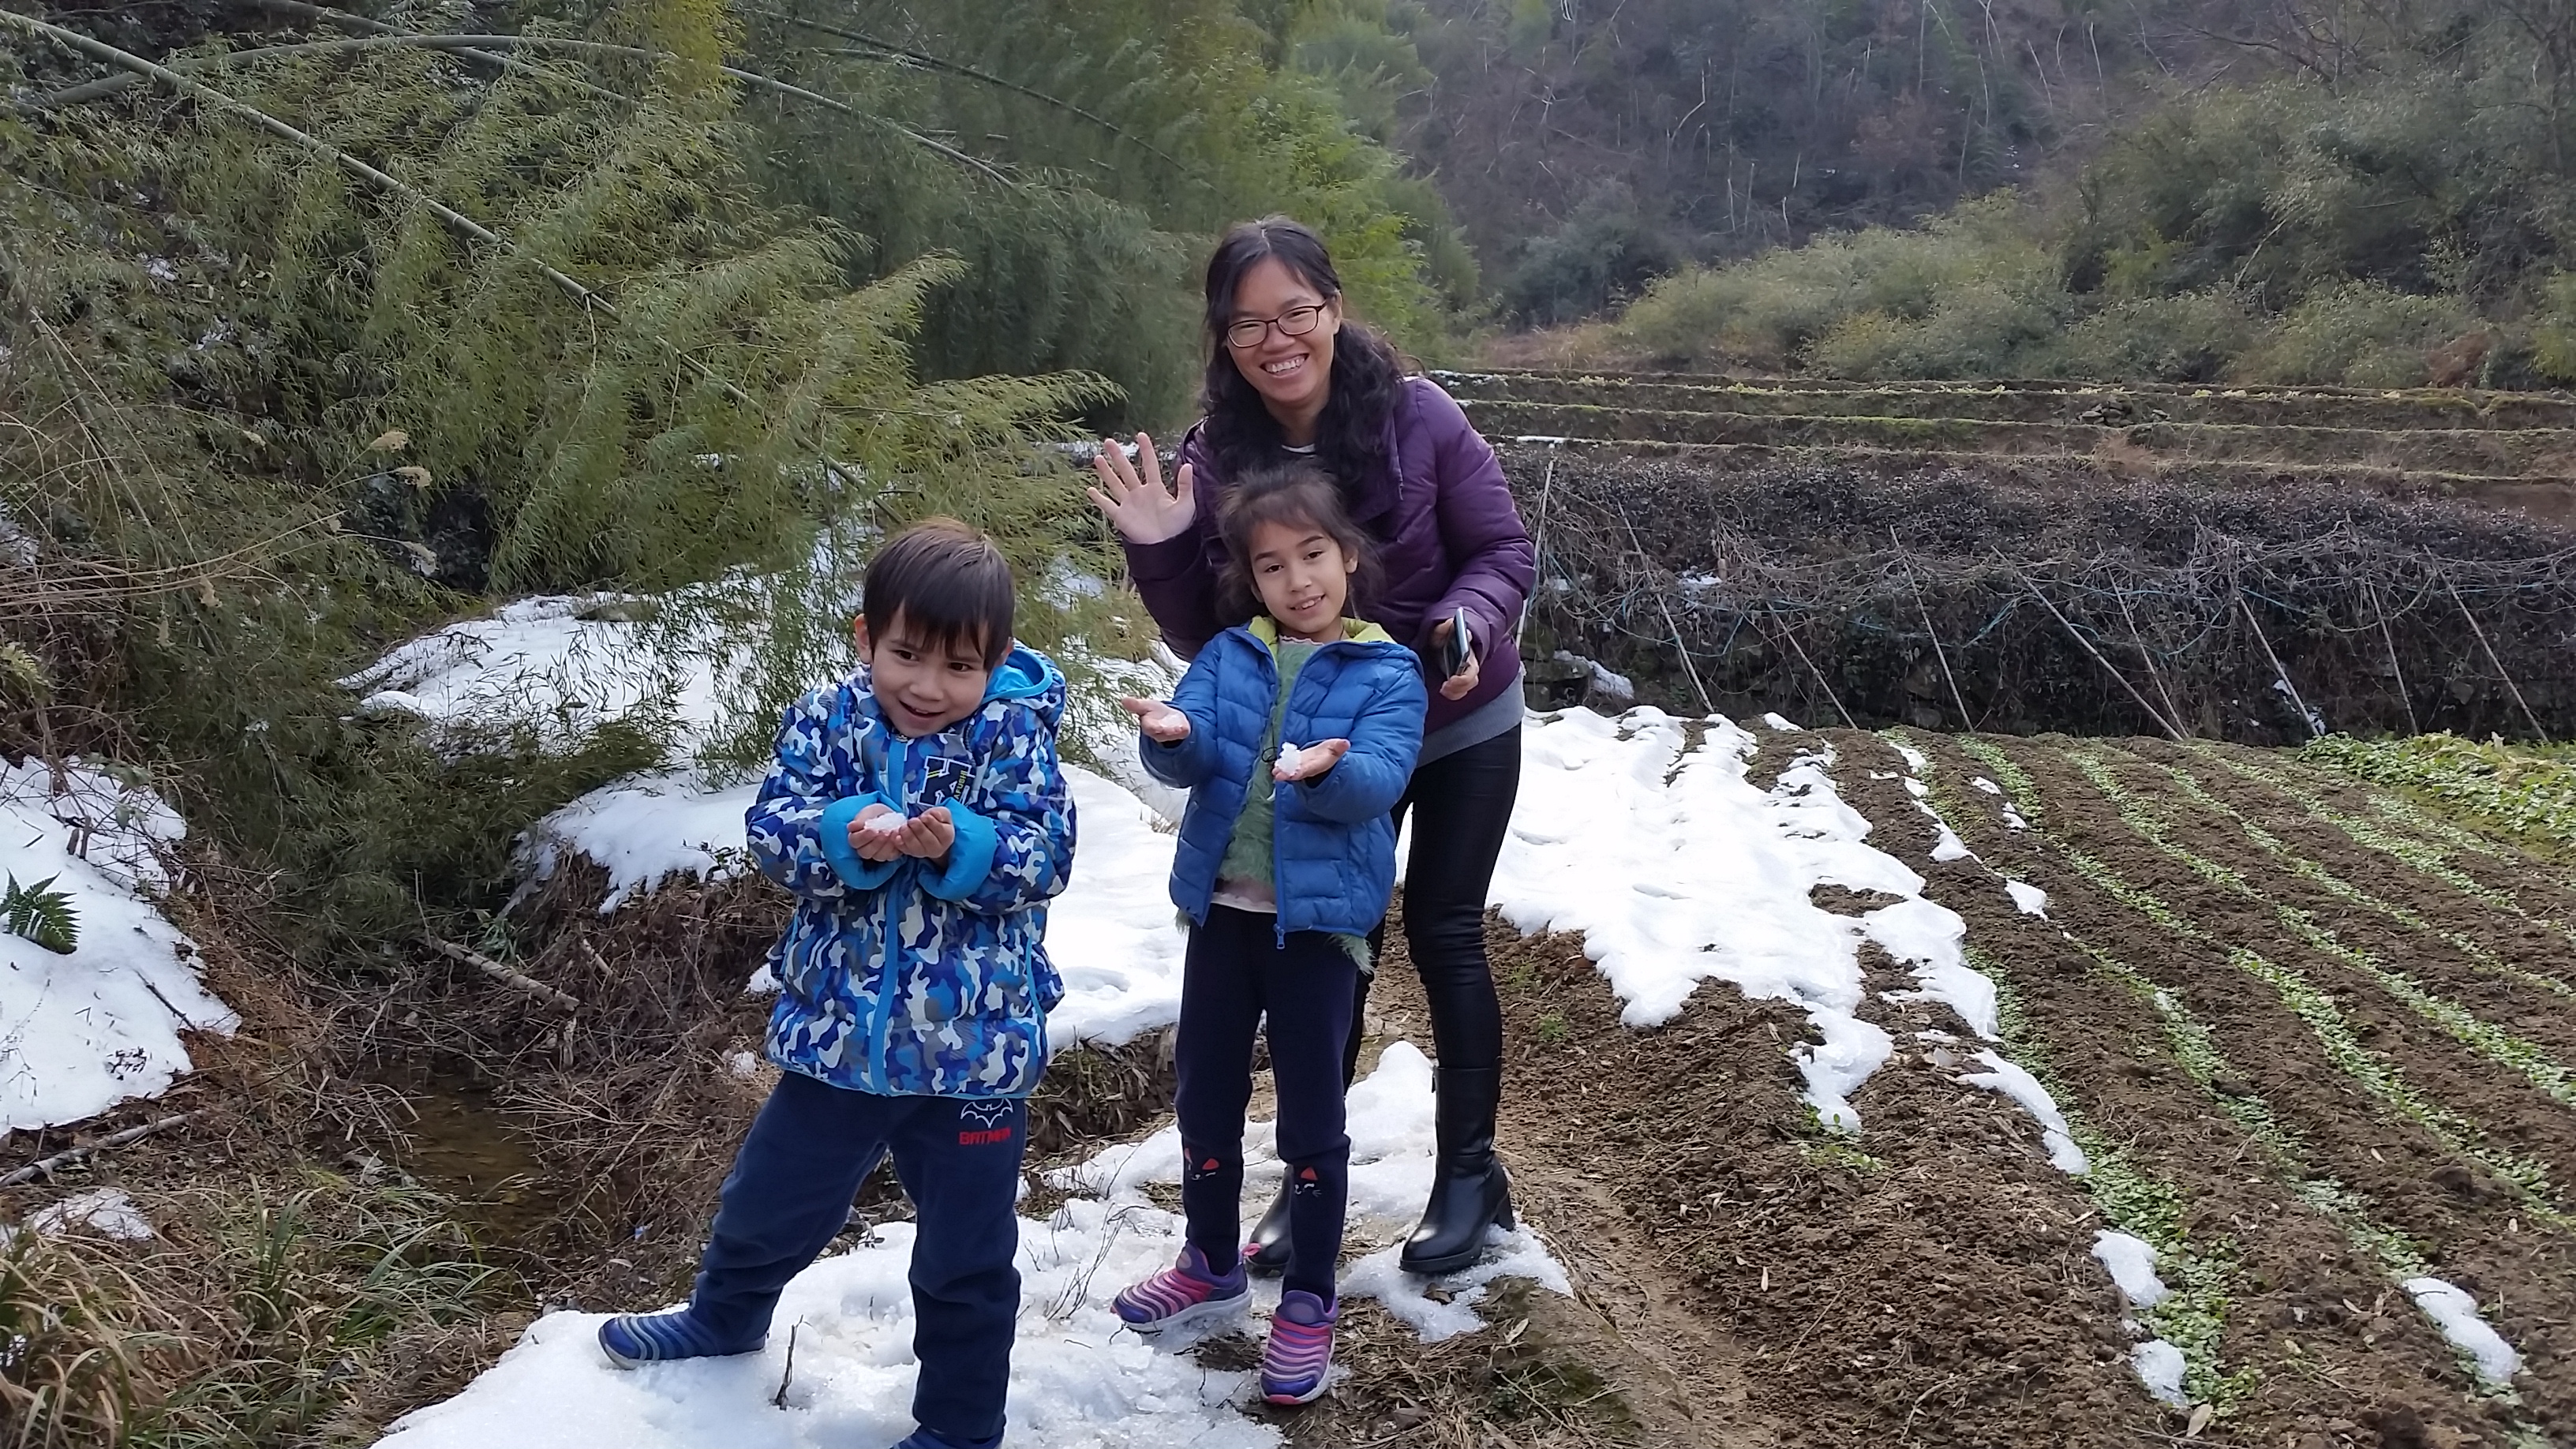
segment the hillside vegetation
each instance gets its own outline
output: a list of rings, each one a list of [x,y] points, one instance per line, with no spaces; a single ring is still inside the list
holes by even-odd
[[[2179,91],[2144,107],[2086,159],[1904,229],[1877,227],[1658,278],[1592,348],[1698,367],[1797,368],[1856,378],[2066,377],[2530,388],[2576,380],[2576,228],[2570,228],[2576,13],[2504,0],[2453,0],[2433,5],[2277,11],[2278,37],[2246,40],[2250,62],[2221,83]]]

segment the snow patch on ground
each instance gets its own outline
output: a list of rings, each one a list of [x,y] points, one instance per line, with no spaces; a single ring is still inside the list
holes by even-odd
[[[2101,1262],[2130,1304],[2140,1310],[2152,1308],[2170,1292],[2155,1272],[2157,1253],[2152,1245],[2132,1235],[2111,1230],[2099,1230],[2094,1240],[2092,1255]]]
[[[2021,881],[2006,879],[2003,883],[2006,891],[2021,913],[2047,919],[2048,894],[2042,889]]]
[[[664,660],[639,616],[647,602],[626,595],[597,594],[533,597],[503,605],[489,617],[459,621],[395,647],[369,668],[340,680],[342,687],[362,694],[360,713],[411,715],[428,721],[455,744],[470,743],[473,730],[515,724],[533,728],[548,745],[568,745],[602,724],[646,711],[668,709],[686,741],[720,717],[725,674],[709,659],[673,666]]]
[[[1886,1031],[1855,1016],[1865,991],[1857,948],[1872,940],[1913,970],[1921,990],[1908,995],[1948,1004],[1980,1034],[1994,1032],[1994,989],[1960,958],[1965,928],[1954,913],[1922,898],[1923,878],[1901,862],[1865,844],[1870,825],[1835,793],[1824,750],[1796,757],[1768,792],[1744,776],[1755,737],[1722,717],[1709,720],[1698,746],[1685,750],[1684,722],[1649,707],[1611,718],[1580,708],[1530,718],[1524,727],[1523,784],[1490,899],[1519,930],[1575,932],[1622,1002],[1625,1024],[1650,1027],[1672,1019],[1701,980],[1722,979],[1752,997],[1795,1002],[1822,1040],[1794,1050],[1810,1103],[1829,1126],[1858,1128],[1849,1095],[1892,1051]],[[1825,911],[1809,898],[1813,887],[1828,884],[1899,899],[1856,918]]]
[[[43,881],[67,895],[77,926],[76,950],[66,956],[0,931],[0,1133],[86,1119],[130,1098],[157,1096],[193,1067],[180,1035],[187,1030],[227,1033],[237,1024],[233,1013],[203,987],[195,970],[196,948],[152,903],[168,882],[156,848],[184,836],[184,823],[159,797],[70,760],[58,785],[47,765],[32,759],[19,767],[0,762],[0,874],[30,888]]]
[[[754,1355],[617,1372],[604,1363],[594,1339],[602,1314],[560,1312],[541,1318],[507,1356],[455,1398],[406,1417],[381,1442],[382,1449],[714,1449],[871,1449],[911,1431],[913,1305],[905,1276],[914,1227],[897,1222],[849,1252],[817,1262],[788,1286],[766,1348]],[[1020,1220],[1022,1297],[1008,1411],[1010,1449],[1183,1449],[1260,1449],[1283,1442],[1275,1429],[1242,1416],[1258,1395],[1250,1375],[1205,1368],[1184,1351],[1224,1323],[1148,1341],[1123,1330],[1109,1304],[1116,1291],[1169,1264],[1183,1244],[1182,1221],[1145,1198],[1144,1184],[1179,1180],[1178,1134],[1169,1128],[1052,1176],[1058,1185],[1085,1192],[1044,1220]],[[1485,1326],[1470,1307],[1493,1277],[1525,1275],[1558,1292],[1570,1291],[1564,1271],[1529,1230],[1503,1235],[1478,1267],[1434,1284],[1392,1270],[1392,1259],[1430,1183],[1433,1147],[1431,1065],[1411,1043],[1395,1042],[1351,1093],[1353,1237],[1389,1245],[1346,1275],[1344,1296],[1375,1296],[1431,1340]],[[1266,1202],[1279,1178],[1271,1123],[1253,1123],[1248,1135],[1247,1224]],[[1254,1317],[1276,1305],[1277,1285],[1256,1280]]]
[[[2185,1359],[2179,1347],[2160,1338],[2135,1345],[2131,1355],[2134,1370],[2142,1383],[2154,1397],[2174,1408],[2189,1407],[2190,1399],[2184,1387]]]
[[[636,895],[648,893],[675,878],[710,879],[750,867],[744,849],[746,813],[758,795],[759,781],[726,784],[691,765],[629,776],[586,794],[538,821],[520,838],[519,867],[531,885],[549,879],[570,859],[584,855],[608,869],[611,887],[598,910],[607,915]]]
[[[85,1232],[122,1241],[139,1241],[151,1238],[155,1231],[150,1222],[124,1191],[110,1187],[82,1192],[31,1214],[25,1226],[38,1234]]]
[[[2440,1278],[2420,1277],[2404,1281],[2403,1287],[2454,1346],[2471,1357],[2481,1378],[2490,1385],[2503,1387],[2521,1367],[2521,1357],[2483,1318],[2472,1295]]]
[[[1435,1150],[1433,1070],[1429,1059],[1410,1041],[1388,1044],[1372,1074],[1352,1087],[1346,1105],[1351,1141],[1347,1241],[1379,1245],[1343,1274],[1344,1297],[1373,1297],[1433,1343],[1486,1325],[1472,1308],[1494,1278],[1523,1276],[1555,1292],[1571,1293],[1566,1273],[1527,1224],[1509,1233],[1494,1229],[1489,1250],[1476,1266],[1434,1282],[1403,1273],[1397,1265],[1403,1243],[1430,1192]],[[1136,1143],[1111,1149],[1073,1168],[1050,1174],[1051,1185],[1091,1193],[1130,1210],[1156,1213],[1144,1191],[1149,1184],[1178,1185],[1183,1158],[1177,1126],[1168,1125]],[[1247,1231],[1275,1194],[1285,1172],[1275,1148],[1275,1122],[1256,1121],[1246,1125],[1243,1221]],[[1425,1295],[1436,1285],[1448,1300],[1445,1304]],[[1261,1301],[1275,1305],[1275,1283]],[[1179,1218],[1171,1217],[1171,1232],[1179,1234]]]
[[[2071,1128],[2045,1088],[2029,1072],[1988,1049],[1976,1056],[1989,1070],[1960,1077],[1962,1082],[2002,1093],[2023,1107],[2041,1126],[2051,1164],[2067,1174],[2080,1175],[2088,1170],[2089,1161],[2071,1137]]]

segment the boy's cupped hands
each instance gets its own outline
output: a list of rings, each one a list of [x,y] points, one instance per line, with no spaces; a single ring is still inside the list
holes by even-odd
[[[881,863],[905,856],[934,860],[946,855],[956,839],[953,822],[945,806],[935,806],[910,819],[880,802],[862,811],[848,826],[851,848],[862,860]]]

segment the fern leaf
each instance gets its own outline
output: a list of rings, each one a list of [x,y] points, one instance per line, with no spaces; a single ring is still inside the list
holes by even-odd
[[[68,893],[53,888],[54,876],[22,887],[13,874],[8,877],[5,893],[0,893],[0,928],[57,954],[71,955],[77,947],[78,926]]]

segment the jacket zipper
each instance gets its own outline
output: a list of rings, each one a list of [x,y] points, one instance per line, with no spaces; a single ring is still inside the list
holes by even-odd
[[[1284,951],[1287,933],[1284,923],[1285,894],[1283,877],[1284,853],[1281,847],[1280,832],[1283,822],[1279,809],[1280,782],[1273,781],[1273,878],[1274,904],[1280,908],[1274,912],[1274,932],[1276,946]],[[1355,642],[1346,638],[1319,643],[1297,675],[1300,683],[1307,677],[1306,673],[1326,649]],[[1290,705],[1294,700],[1281,702],[1279,713],[1281,736],[1274,738],[1272,761],[1275,765],[1279,740],[1285,738]],[[1279,690],[1279,669],[1275,650],[1268,646],[1263,647],[1272,669],[1274,695]]]
[[[899,921],[894,905],[897,895],[892,876],[881,893],[875,1019],[872,1025],[868,1074],[881,1094],[891,1094],[892,1087],[885,1063],[893,1009],[889,995],[901,984],[893,978],[899,943],[896,938]],[[889,779],[893,786],[892,808],[908,814],[909,772],[907,742],[889,726],[885,731]],[[909,863],[897,862],[897,875]]]

